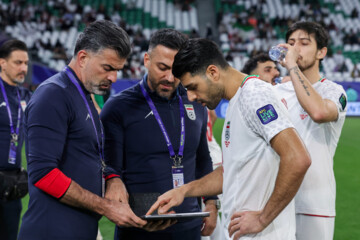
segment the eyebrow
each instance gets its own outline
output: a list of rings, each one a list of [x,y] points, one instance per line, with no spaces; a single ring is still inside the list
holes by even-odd
[[[158,62],[160,63],[157,63],[157,65],[163,65],[165,67],[170,69],[172,67],[162,62]]]
[[[307,40],[311,42],[311,38],[309,37],[305,38],[304,36],[303,38],[299,38],[300,41],[305,40]],[[287,40],[290,41],[292,41],[290,40],[295,41],[295,38],[291,38]]]
[[[121,68],[119,69],[114,68],[112,65],[108,64],[103,64],[102,66],[111,68],[110,69],[110,71],[117,71],[121,70]]]

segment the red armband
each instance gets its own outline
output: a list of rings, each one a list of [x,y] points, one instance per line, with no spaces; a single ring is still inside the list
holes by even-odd
[[[116,177],[120,178],[120,175],[115,174],[111,174],[107,176],[106,175],[105,180],[108,180],[112,178]]]
[[[62,172],[57,168],[55,168],[34,184],[35,186],[48,194],[56,198],[59,198],[64,195],[66,191],[69,187],[72,180],[68,177]]]

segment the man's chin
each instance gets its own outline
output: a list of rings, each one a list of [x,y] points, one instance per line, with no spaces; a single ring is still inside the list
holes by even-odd
[[[16,84],[20,84],[24,83],[25,79],[25,78],[21,79],[15,79],[12,81]]]
[[[98,95],[105,95],[109,93],[110,93],[110,88],[106,88],[108,89],[93,89],[92,93]]]

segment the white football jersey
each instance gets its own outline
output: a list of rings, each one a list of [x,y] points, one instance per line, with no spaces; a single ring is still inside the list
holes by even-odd
[[[293,127],[285,107],[280,101],[271,85],[254,77],[250,77],[238,90],[234,97],[230,100],[226,115],[222,137],[223,165],[224,169],[223,178],[223,197],[222,201],[223,213],[223,232],[225,239],[229,239],[227,230],[232,214],[239,211],[257,211],[263,209],[273,191],[278,171],[280,158],[270,145],[270,140],[282,130]],[[295,239],[295,212],[293,200],[268,227],[258,234],[253,234],[245,236],[239,239],[290,240]]]
[[[292,122],[299,133],[306,146],[311,157],[312,163],[305,176],[301,186],[295,198],[296,213],[300,213],[327,216],[335,216],[335,205],[336,187],[333,169],[333,159],[337,145],[345,119],[347,107],[346,106],[347,97],[343,87],[329,80],[323,79],[317,82],[313,86],[317,92],[321,95],[323,99],[328,99],[336,104],[338,111],[338,117],[337,121],[322,123],[318,123],[314,122],[301,106],[297,98],[292,82],[276,85],[275,89],[280,97],[286,99],[283,101],[287,106]]]
[[[210,117],[210,113],[208,109],[207,134],[206,132],[209,150],[213,165],[213,169],[215,169],[220,166],[222,165],[222,153],[221,149],[219,145],[216,141],[213,134],[213,122],[212,124]]]

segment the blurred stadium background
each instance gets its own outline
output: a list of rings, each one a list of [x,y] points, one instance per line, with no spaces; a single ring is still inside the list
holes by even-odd
[[[29,49],[31,62],[25,86],[33,90],[48,77],[62,70],[72,56],[76,38],[86,25],[97,19],[108,19],[123,27],[131,37],[133,51],[123,71],[118,73],[118,80],[113,86],[113,93],[119,92],[137,82],[145,72],[143,64],[143,55],[147,48],[149,38],[152,32],[165,27],[175,28],[191,37],[205,37],[217,42],[230,64],[240,70],[248,58],[260,51],[267,51],[272,46],[284,41],[285,32],[291,23],[301,20],[312,20],[323,24],[330,33],[331,41],[328,54],[320,66],[324,76],[343,85],[349,97],[348,114],[336,154],[334,167],[337,181],[337,214],[335,230],[335,240],[360,239],[360,196],[359,191],[360,177],[358,173],[360,156],[360,118],[350,116],[360,116],[360,0],[219,0],[50,0],[0,0],[0,44],[10,38],[17,38],[26,42]],[[215,110],[220,118],[215,126],[215,136],[219,142],[226,108],[226,101]],[[113,225],[103,218],[100,225],[104,239],[112,239]],[[23,200],[26,211],[28,198]],[[283,76],[287,73],[279,66]]]

